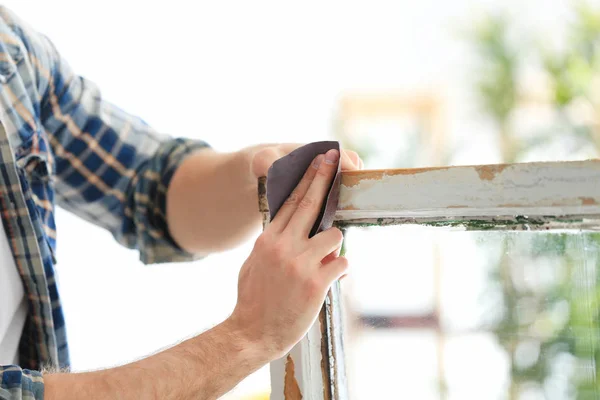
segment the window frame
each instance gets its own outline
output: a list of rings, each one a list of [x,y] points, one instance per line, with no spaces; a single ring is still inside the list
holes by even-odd
[[[339,227],[404,224],[415,224],[446,227],[467,230],[569,230],[600,231],[600,159],[587,161],[545,162],[405,169],[373,170],[343,172],[340,190],[340,198],[334,224]],[[339,283],[335,283],[329,292],[318,319],[305,337],[284,358],[271,362],[271,400],[348,400],[348,390],[346,382],[343,333],[343,310]],[[269,217],[266,196],[266,178],[259,179],[259,207],[263,215],[263,226],[268,225]]]

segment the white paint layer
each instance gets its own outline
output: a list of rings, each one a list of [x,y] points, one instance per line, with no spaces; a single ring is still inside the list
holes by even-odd
[[[337,220],[380,217],[429,217],[519,215],[590,215],[600,213],[600,161],[516,164],[504,166],[474,166],[424,170],[392,170],[373,173],[366,171],[342,182]]]

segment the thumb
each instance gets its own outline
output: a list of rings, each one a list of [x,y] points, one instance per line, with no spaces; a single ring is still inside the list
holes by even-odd
[[[347,273],[348,267],[348,261],[345,256],[341,256],[336,258],[332,261],[326,264],[321,267],[320,271],[323,275],[324,278],[327,282],[329,286],[336,280],[340,278]]]

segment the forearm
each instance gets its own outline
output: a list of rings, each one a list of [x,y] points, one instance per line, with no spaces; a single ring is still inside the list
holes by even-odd
[[[201,150],[187,157],[179,167],[171,180],[167,194],[167,219],[170,233],[180,246],[191,253],[200,254],[229,249],[240,243],[261,225],[257,202],[257,178],[266,175],[270,166],[278,159],[298,148],[298,143],[256,145],[234,153],[217,153],[209,149]],[[341,170],[353,170],[362,167],[362,162],[356,153],[351,151],[343,151],[340,155]]]
[[[200,399],[215,399],[230,390],[245,377],[270,361],[267,353],[256,344],[248,342],[238,330],[228,320],[208,331],[169,349],[144,359],[116,368],[93,372],[66,374],[48,374],[44,376],[46,400],[65,400],[88,399],[92,400],[115,399],[134,399],[138,398],[167,400]]]
[[[233,153],[218,153],[206,148],[188,156],[174,174],[167,193],[167,217],[170,233],[180,246],[189,252],[204,254],[229,249],[240,243],[260,226],[260,217],[257,204],[257,183],[251,171],[252,150],[248,149]]]

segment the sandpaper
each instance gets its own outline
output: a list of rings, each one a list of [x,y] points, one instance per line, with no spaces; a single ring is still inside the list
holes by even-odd
[[[320,154],[325,154],[328,150],[335,149],[341,152],[341,148],[339,142],[335,141],[324,141],[311,143],[297,149],[273,163],[268,172],[267,179],[267,199],[269,207],[271,220],[274,218],[281,207],[297,185],[316,156]],[[333,179],[319,215],[310,233],[309,237],[315,236],[315,234],[332,226],[339,198],[339,192],[341,181],[341,154],[340,159],[334,179]]]

